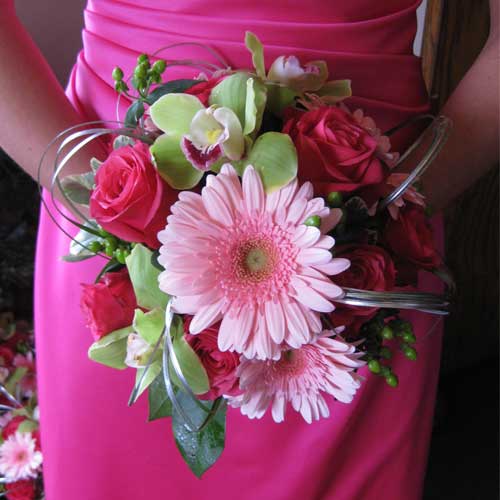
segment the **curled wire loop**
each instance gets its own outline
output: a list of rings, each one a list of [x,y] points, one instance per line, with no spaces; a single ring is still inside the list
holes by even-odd
[[[185,427],[191,432],[199,432],[203,430],[215,416],[224,403],[221,397],[213,402],[211,408],[207,409],[198,399],[189,385],[183,373],[175,353],[171,336],[170,331],[173,319],[173,313],[171,309],[171,299],[167,305],[165,313],[164,341],[163,360],[163,367],[162,372],[167,393],[176,411],[183,421]],[[175,393],[170,373],[170,366],[180,381],[182,386],[181,390],[183,390],[196,405],[206,412],[206,417],[200,425],[197,425],[187,413],[180,403]]]
[[[431,143],[424,153],[421,159],[402,184],[397,187],[385,198],[380,202],[377,208],[379,212],[383,210],[390,204],[398,200],[412,184],[421,177],[439,153],[447,140],[451,131],[452,124],[450,119],[442,115],[433,119],[431,124],[417,139],[400,158],[394,168],[399,166],[414,152],[422,145],[425,139],[432,138]],[[423,118],[429,118],[429,115],[423,115]]]

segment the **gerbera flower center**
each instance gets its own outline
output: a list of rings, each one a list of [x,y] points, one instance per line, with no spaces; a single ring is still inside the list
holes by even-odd
[[[235,249],[233,262],[235,275],[241,282],[249,282],[258,283],[266,279],[273,271],[278,258],[275,248],[271,241],[264,239],[256,239],[243,242]]]

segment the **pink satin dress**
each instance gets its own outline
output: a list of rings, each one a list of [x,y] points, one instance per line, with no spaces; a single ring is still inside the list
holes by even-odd
[[[390,389],[382,379],[362,370],[366,380],[351,405],[331,401],[331,418],[309,425],[290,408],[284,423],[275,424],[269,414],[257,422],[248,419],[235,410],[228,410],[226,448],[220,460],[199,480],[189,471],[176,448],[168,419],[147,423],[147,397],[128,409],[127,403],[134,379],[134,370],[116,371],[89,361],[86,351],[92,341],[79,309],[80,283],[93,281],[103,262],[96,259],[73,265],[60,261],[60,256],[67,253],[69,241],[42,211],[38,244],[36,283],[36,324],[42,439],[47,500],[262,500],[411,500],[421,498],[432,422],[441,344],[439,328],[428,336],[436,318],[423,314],[412,314],[418,340],[419,360],[412,364],[399,353],[393,363],[400,380],[398,389]],[[351,78],[354,96],[347,104],[364,109],[384,130],[429,109],[418,58],[412,54],[419,0],[144,0],[89,0],[85,13],[84,47],[73,70],[68,88],[69,97],[85,119],[116,119],[116,96],[110,75],[117,64],[129,75],[140,52],[151,53],[167,45],[182,42],[196,42],[216,49],[234,68],[250,67],[251,60],[243,44],[245,30],[255,32],[265,44],[267,65],[280,55],[296,55],[303,61],[326,59],[332,79]],[[200,47],[181,45],[163,54],[168,59],[213,59]],[[194,71],[178,67],[165,74],[174,77],[192,76]]]

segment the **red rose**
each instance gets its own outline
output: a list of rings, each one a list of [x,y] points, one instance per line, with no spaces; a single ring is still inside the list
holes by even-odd
[[[436,268],[441,264],[442,260],[435,248],[432,231],[426,218],[423,208],[412,204],[406,204],[400,211],[397,220],[389,218],[383,236],[385,242],[395,255],[395,259],[412,263],[416,266],[424,269],[431,270]]]
[[[14,358],[14,355],[13,350],[6,346],[0,346],[0,366],[7,367],[11,366]]]
[[[136,297],[127,271],[125,268],[117,272],[107,273],[95,284],[82,284],[83,289],[80,303],[82,311],[86,319],[87,325],[91,330],[92,334],[96,340],[113,331],[127,326],[131,324],[134,316],[134,312],[137,307]]]
[[[209,80],[203,81],[194,85],[188,89],[184,91],[184,93],[196,96],[201,101],[204,106],[209,107],[209,98],[212,90],[218,83],[224,79],[224,77],[220,77],[218,78],[213,78]]]
[[[35,482],[32,480],[19,480],[5,485],[7,492],[7,500],[33,500],[35,496]]]
[[[210,390],[206,393],[200,396],[203,399],[208,399],[213,400],[222,395],[235,395],[239,394],[238,378],[236,376],[236,370],[239,364],[239,355],[232,352],[220,352],[217,341],[218,336],[219,324],[208,328],[199,334],[193,335],[188,333],[189,327],[190,319],[186,319],[184,324],[185,336],[187,341],[199,357],[208,375],[210,386]]]
[[[170,212],[170,206],[177,200],[177,193],[164,182],[151,162],[148,146],[138,141],[134,146],[126,146],[112,151],[106,160],[101,165],[95,177],[96,186],[92,193],[90,200],[90,213],[105,230],[126,241],[146,243],[150,248],[158,248],[160,244],[157,238],[157,233],[166,226],[166,219]]]
[[[375,291],[388,291],[393,289],[395,285],[396,270],[391,258],[386,251],[376,245],[348,245],[336,247],[335,256],[349,259],[352,263],[348,269],[335,276],[335,283],[340,286]],[[356,328],[373,317],[378,308],[359,307],[337,304],[336,309],[330,316],[336,326],[349,326]]]
[[[358,124],[351,114],[334,106],[327,106],[305,112],[289,112],[290,118],[286,121],[283,132],[290,135],[297,149],[299,165],[298,178],[303,181],[312,181],[316,194],[325,195],[333,191],[349,192],[357,189],[362,186],[382,182],[387,175],[387,170],[377,156],[377,141],[368,131]]]

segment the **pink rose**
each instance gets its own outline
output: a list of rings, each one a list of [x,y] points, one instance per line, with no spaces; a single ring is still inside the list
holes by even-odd
[[[239,380],[236,375],[236,370],[239,364],[239,355],[232,352],[220,352],[217,341],[218,336],[219,324],[213,326],[196,335],[189,334],[189,328],[190,318],[186,318],[184,325],[185,337],[187,341],[199,357],[208,375],[210,386],[210,390],[199,398],[213,400],[222,395],[230,395],[234,396],[240,393],[238,384]]]
[[[297,149],[299,164],[298,178],[303,181],[312,181],[316,194],[325,195],[333,191],[350,192],[366,185],[379,183],[383,181],[387,175],[388,170],[378,157],[378,142],[372,135],[357,122],[351,114],[337,107],[331,106],[325,106],[305,112],[288,111],[289,118],[284,125],[283,132],[290,135]]]
[[[125,268],[117,272],[107,273],[95,284],[82,284],[82,293],[80,305],[86,320],[87,325],[90,329],[93,336],[97,340],[107,334],[131,324],[134,316],[134,312],[137,307],[136,297],[127,271]]]
[[[340,286],[373,291],[388,291],[393,289],[395,285],[396,271],[390,255],[380,247],[373,245],[347,245],[336,247],[335,256],[347,258],[351,261],[351,266],[346,270],[335,276],[335,283]],[[345,326],[352,330],[356,330],[363,323],[372,318],[377,311],[377,308],[351,306],[336,304],[336,310],[330,315],[335,326]]]
[[[96,186],[92,193],[90,201],[90,213],[105,230],[126,241],[146,243],[150,248],[158,248],[160,244],[157,238],[157,233],[166,226],[166,219],[170,212],[170,206],[177,200],[177,193],[164,182],[151,162],[148,146],[138,141],[134,146],[126,146],[112,151],[100,167],[96,175]]]
[[[441,264],[442,260],[436,250],[433,239],[433,234],[422,207],[408,203],[400,210],[398,218],[395,220],[390,217],[384,229],[383,238],[385,243],[395,255],[395,259],[399,268],[399,263],[410,263],[414,266],[425,269],[430,270],[437,268]]]

